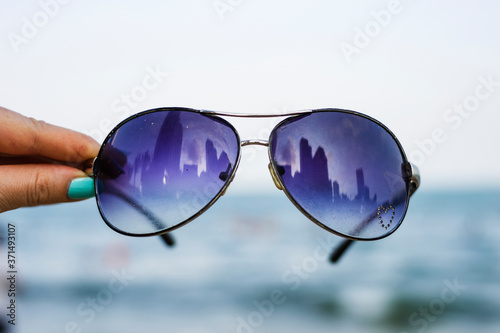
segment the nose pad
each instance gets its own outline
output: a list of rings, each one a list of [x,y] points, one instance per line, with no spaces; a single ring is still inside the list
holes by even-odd
[[[232,181],[232,179],[230,182],[224,190],[220,195],[221,197],[225,195],[226,192],[229,187],[229,186]]]
[[[280,183],[279,179],[274,169],[271,164],[270,162],[268,165],[268,167],[275,185],[279,190],[283,190],[283,188]]]
[[[219,174],[219,178],[220,180],[225,181],[228,179],[229,175],[232,166],[233,165],[229,164],[226,171],[222,172]],[[233,179],[230,179],[230,180],[223,192],[220,195],[220,196],[224,196],[231,183]]]

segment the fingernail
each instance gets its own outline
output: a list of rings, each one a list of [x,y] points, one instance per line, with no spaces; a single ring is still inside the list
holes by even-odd
[[[95,196],[94,187],[94,179],[89,177],[82,177],[80,178],[76,178],[71,181],[68,191],[68,197],[71,199],[86,199]]]

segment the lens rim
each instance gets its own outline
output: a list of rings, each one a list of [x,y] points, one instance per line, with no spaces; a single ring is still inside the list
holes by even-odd
[[[239,165],[241,158],[241,142],[239,134],[233,125],[226,120],[214,114],[209,114],[197,109],[182,107],[161,107],[143,111],[133,115],[123,120],[110,131],[102,143],[98,154],[93,165],[93,173],[95,197],[99,212],[105,223],[113,230],[123,235],[135,237],[145,237],[156,236],[168,233],[177,229],[196,219],[212,206],[226,191],[233,180]],[[148,114],[167,111],[176,111],[196,113],[201,117],[206,117],[223,124],[229,127],[233,132],[236,138],[237,150],[237,154],[235,164],[228,178],[222,187],[214,197],[203,207],[196,213],[182,222],[166,229],[161,230],[149,233],[131,233],[120,229],[115,226],[108,220],[103,212],[102,206],[98,194],[98,171],[102,153],[107,142],[123,125],[138,118]]]
[[[382,239],[394,233],[401,225],[406,215],[408,209],[410,197],[410,186],[412,175],[412,167],[408,160],[405,152],[400,142],[392,131],[386,126],[378,120],[360,112],[345,109],[333,108],[324,108],[320,109],[315,109],[308,112],[295,115],[282,120],[272,130],[269,137],[269,141],[268,154],[273,171],[283,191],[291,202],[295,205],[297,209],[313,222],[322,228],[338,236],[348,239],[358,241],[372,241]],[[272,155],[273,141],[277,130],[283,125],[299,118],[303,118],[311,115],[314,113],[328,113],[344,113],[364,118],[378,125],[390,135],[396,143],[403,158],[404,171],[406,172],[406,177],[403,178],[406,184],[406,194],[405,207],[401,219],[395,228],[389,232],[378,237],[366,238],[355,237],[343,233],[329,227],[314,217],[297,202],[284,183],[281,175],[278,171],[278,167]]]

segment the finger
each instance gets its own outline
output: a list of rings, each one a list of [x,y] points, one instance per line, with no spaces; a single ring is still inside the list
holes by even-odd
[[[0,107],[0,127],[2,130],[2,136],[0,139],[0,153],[16,155],[23,155],[44,156],[56,160],[68,163],[75,162],[82,162],[97,156],[100,146],[96,141],[87,135],[30,118],[25,117],[15,112]]]
[[[4,165],[0,166],[0,213],[5,211],[27,206],[33,206],[73,201],[68,196],[68,190],[71,180],[81,177],[87,176],[84,172],[67,166],[57,165],[38,164],[40,165]]]
[[[12,155],[6,156],[0,154],[0,165],[8,165],[31,164],[44,164],[67,165],[76,168],[83,171],[92,169],[93,159],[81,162],[74,162],[70,163],[54,160],[46,157],[40,156],[24,156]]]

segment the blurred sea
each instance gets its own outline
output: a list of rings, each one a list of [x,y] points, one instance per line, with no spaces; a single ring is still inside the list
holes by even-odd
[[[395,233],[384,240],[354,244],[338,264],[333,265],[321,259],[325,255],[324,246],[338,239],[305,218],[282,194],[259,196],[244,196],[228,193],[201,217],[173,233],[177,243],[174,248],[167,248],[159,238],[132,238],[120,235],[108,228],[101,219],[94,201],[17,210],[0,215],[0,231],[3,239],[0,250],[2,275],[7,271],[7,246],[4,241],[8,222],[16,225],[17,307],[15,327],[9,325],[7,332],[135,332],[229,332],[441,332],[500,332],[500,191],[427,192],[420,189],[412,199],[406,219]],[[2,305],[1,325],[6,326],[7,283],[3,278],[0,300]]]

